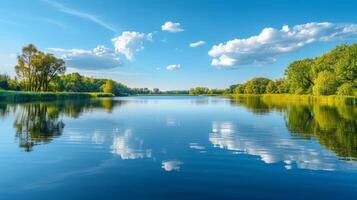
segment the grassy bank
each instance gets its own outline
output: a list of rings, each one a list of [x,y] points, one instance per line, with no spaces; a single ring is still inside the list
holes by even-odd
[[[263,94],[259,95],[251,94],[233,94],[228,96],[235,98],[260,97],[261,98],[265,101],[269,101],[290,102],[297,102],[314,103],[318,103],[330,105],[341,104],[352,105],[356,106],[357,104],[357,97],[355,96],[338,96],[334,95],[328,96],[322,96],[304,95],[282,94]]]
[[[79,99],[91,98],[102,97],[114,97],[114,95],[110,93],[84,93],[80,92],[76,93],[77,92],[34,92],[12,91],[8,91],[0,90],[0,102],[18,102],[39,101],[47,101],[58,100]]]

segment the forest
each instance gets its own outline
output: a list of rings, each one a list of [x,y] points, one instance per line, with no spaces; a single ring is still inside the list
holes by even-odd
[[[282,78],[276,80],[272,80],[262,77],[257,77],[243,83],[232,85],[222,93],[229,94],[280,94],[317,95],[315,96],[324,95],[357,96],[357,42],[351,45],[343,44],[324,54],[315,58],[311,58],[295,61],[288,65]],[[190,94],[196,95],[199,94],[212,94],[211,90],[207,88],[198,87],[190,90]]]

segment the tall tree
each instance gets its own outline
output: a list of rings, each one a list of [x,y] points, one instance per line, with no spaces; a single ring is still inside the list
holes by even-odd
[[[292,93],[308,93],[312,90],[311,89],[314,84],[313,80],[312,65],[315,61],[312,59],[305,59],[303,60],[295,61],[288,66],[285,72],[286,77],[288,82],[289,82],[290,88]]]
[[[40,51],[38,51],[34,45],[30,44],[22,49],[22,54],[18,58],[18,63],[15,67],[16,73],[18,78],[23,84],[25,90],[30,91],[49,91],[49,85],[52,80],[59,75],[63,74],[66,70],[65,63],[62,59],[57,58],[51,54],[46,54]]]
[[[111,80],[107,80],[105,84],[101,87],[103,92],[106,93],[114,93],[113,81]]]
[[[24,47],[22,50],[22,54],[18,56],[18,63],[15,67],[15,69],[17,76],[19,80],[23,81],[25,89],[25,90],[32,91],[33,89],[33,83],[36,72],[34,65],[34,58],[38,51],[34,45],[30,44],[29,45]]]

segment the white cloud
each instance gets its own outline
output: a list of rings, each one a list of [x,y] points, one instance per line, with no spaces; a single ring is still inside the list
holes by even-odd
[[[132,32],[126,31],[121,34],[121,35],[117,37],[112,39],[113,44],[115,48],[116,53],[123,54],[129,60],[133,60],[135,53],[136,53],[144,49],[144,44],[143,46],[144,41],[152,41],[152,33],[147,34],[138,32]]]
[[[108,69],[118,67],[122,64],[121,63],[116,54],[110,49],[102,45],[100,45],[95,48],[91,50],[81,49],[74,49],[52,48],[47,48],[47,51],[65,60],[67,66],[70,67],[80,69],[98,70],[103,69]]]
[[[94,15],[77,10],[70,8],[66,6],[55,1],[47,0],[43,0],[41,1],[45,2],[54,7],[61,12],[74,16],[90,21],[111,31],[116,32],[117,32],[115,28],[111,25],[106,22],[105,22],[98,17]]]
[[[198,41],[196,42],[190,43],[189,46],[193,48],[201,46],[207,43],[204,41]]]
[[[179,64],[173,64],[169,65],[165,68],[168,70],[177,70],[181,68],[181,65]]]
[[[357,24],[337,24],[326,22],[321,23],[308,23],[294,26],[291,28],[285,24],[280,30],[273,28],[264,28],[259,35],[248,37],[250,38],[235,39],[213,46],[208,54],[212,57],[211,65],[225,68],[233,68],[239,65],[258,64],[263,64],[275,62],[279,55],[297,50],[309,44],[320,42],[326,42],[335,39],[342,39],[357,36]]]
[[[176,23],[169,21],[165,22],[162,26],[161,25],[162,31],[175,32],[180,32],[185,31],[183,30],[185,29],[181,28],[181,24],[180,23]]]
[[[163,161],[162,164],[162,168],[166,171],[179,171],[183,162],[175,160],[170,160],[172,161]]]

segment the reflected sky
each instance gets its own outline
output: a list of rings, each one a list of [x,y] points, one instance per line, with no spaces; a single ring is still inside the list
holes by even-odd
[[[264,129],[261,128],[249,130],[240,129],[231,122],[212,122],[212,131],[209,135],[209,140],[215,147],[256,156],[259,156],[262,161],[267,164],[276,163],[282,163],[287,170],[295,168],[318,170],[357,170],[357,162],[351,161],[339,160],[337,156],[334,153],[323,148],[315,141],[306,142],[306,140],[297,139],[288,134],[277,131],[268,132]]]
[[[151,149],[145,149],[144,151],[143,147],[144,141],[136,137],[133,133],[131,129],[126,129],[123,134],[117,133],[113,138],[113,143],[111,147],[113,155],[114,154],[119,155],[121,159],[134,159],[147,158],[151,158]]]
[[[163,161],[162,164],[162,168],[166,171],[179,171],[183,162],[176,160],[172,160],[168,161]]]
[[[326,194],[327,199],[337,194],[349,197],[357,195],[357,134],[357,111],[355,107],[300,104],[284,104],[253,99],[237,100],[214,97],[123,97],[111,99],[100,99],[88,101],[79,101],[15,104],[1,104],[0,109],[0,194],[8,199],[40,199],[47,199],[52,197],[53,192],[62,191],[57,199],[71,199],[101,197],[111,194],[110,198],[139,199],[155,199],[181,191],[180,199],[196,199],[212,197],[218,198],[233,199],[238,191],[242,198],[248,198],[252,190],[264,190],[272,197],[285,197],[298,187],[301,194],[311,194],[311,189],[318,194]],[[74,191],[82,191],[82,196],[76,196]],[[142,193],[133,192],[134,187]],[[321,184],[328,181],[329,185]],[[27,181],[23,182],[25,176]]]

